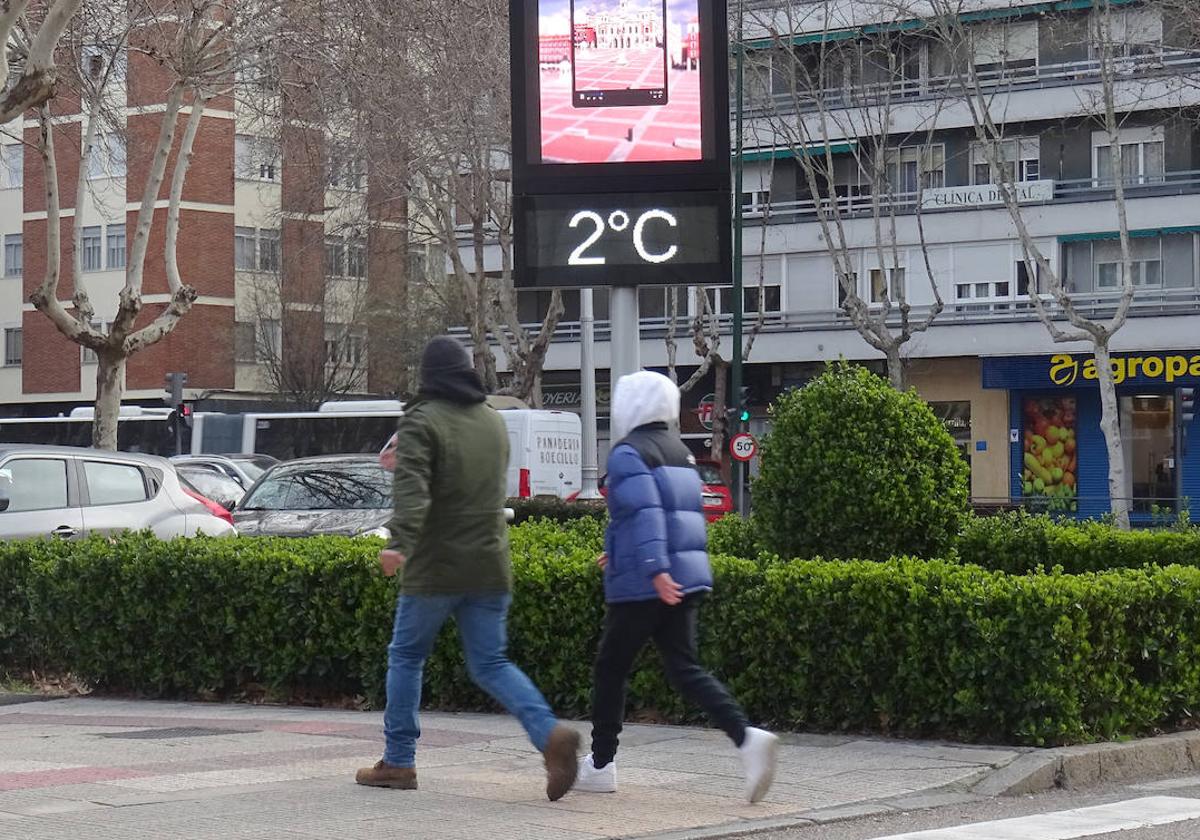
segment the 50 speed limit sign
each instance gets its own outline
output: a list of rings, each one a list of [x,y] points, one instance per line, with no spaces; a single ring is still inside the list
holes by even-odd
[[[737,460],[745,462],[751,460],[757,453],[758,445],[756,440],[750,433],[740,433],[732,437],[730,444],[730,451],[732,456]]]

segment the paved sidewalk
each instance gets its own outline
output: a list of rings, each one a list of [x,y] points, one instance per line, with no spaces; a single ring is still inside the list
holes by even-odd
[[[821,820],[880,810],[953,802],[980,778],[1018,758],[1020,750],[832,736],[784,736],[778,780],[767,800],[751,807],[741,799],[740,759],[722,734],[712,730],[636,725],[626,729],[619,757],[619,794],[571,794],[556,804],[545,800],[542,761],[510,717],[426,713],[418,756],[419,792],[367,789],[353,784],[354,769],[375,762],[382,749],[381,714],[296,708],[75,698],[0,706],[0,837],[24,840],[72,838],[138,840],[224,838],[417,838],[423,840],[574,840],[578,838],[711,835],[804,819]]]

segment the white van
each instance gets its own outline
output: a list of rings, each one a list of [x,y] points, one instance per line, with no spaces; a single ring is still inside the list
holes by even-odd
[[[510,457],[507,475],[507,493],[508,497],[525,498],[540,496],[564,498],[581,488],[581,421],[579,416],[571,412],[525,409],[509,409],[498,411],[506,423],[510,444]]]

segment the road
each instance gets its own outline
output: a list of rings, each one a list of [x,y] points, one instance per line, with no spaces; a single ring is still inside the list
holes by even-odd
[[[1195,840],[1200,837],[1200,776],[1188,776],[1078,792],[1061,791],[1030,797],[996,799],[919,812],[886,814],[838,823],[798,827],[755,835],[764,840],[1092,840]]]

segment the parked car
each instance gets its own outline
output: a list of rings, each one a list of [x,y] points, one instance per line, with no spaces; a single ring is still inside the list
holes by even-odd
[[[725,482],[722,473],[721,466],[717,461],[709,460],[697,460],[696,468],[700,474],[703,485],[703,504],[706,517],[709,521],[713,521],[734,511],[734,507],[731,490]]]
[[[707,520],[711,522],[733,511],[732,493],[724,483],[719,463],[707,460],[697,461],[695,466],[700,475],[703,489],[703,509]],[[578,500],[578,490],[567,497],[566,501],[572,502]],[[602,479],[599,491],[602,496],[606,496],[606,490]]]
[[[282,536],[336,535],[353,536],[386,535],[385,525],[392,515],[391,487],[392,475],[380,466],[376,456],[356,454],[305,458],[277,464],[259,479],[233,509],[233,519],[240,534],[247,535]]]
[[[160,537],[234,534],[233,526],[210,513],[204,505],[186,493],[171,462],[158,456],[75,447],[0,444],[0,538],[10,539],[52,536],[69,540],[97,534],[113,535],[123,531],[148,529]]]
[[[181,462],[176,465],[177,472],[191,489],[219,505],[227,511],[231,510],[246,493],[246,487],[219,469],[203,464],[193,464],[189,462]]]
[[[171,460],[178,465],[201,466],[220,472],[238,483],[245,491],[270,468],[280,462],[275,458],[264,453],[218,455],[210,454],[172,456]]]

